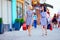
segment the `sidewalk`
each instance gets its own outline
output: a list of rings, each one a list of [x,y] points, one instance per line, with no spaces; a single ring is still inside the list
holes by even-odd
[[[60,29],[54,28],[53,31],[48,30],[48,35],[46,36],[41,36],[41,33],[42,31],[40,27],[39,27],[36,29],[33,28],[31,31],[32,34],[29,38],[28,33],[27,31],[18,31],[6,32],[5,33],[0,35],[0,40],[60,40]]]

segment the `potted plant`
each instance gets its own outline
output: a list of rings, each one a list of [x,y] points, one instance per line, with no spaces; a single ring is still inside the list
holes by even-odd
[[[24,18],[20,18],[20,26],[22,26],[24,22]]]
[[[2,22],[2,18],[0,18],[0,25]]]
[[[20,28],[20,24],[19,20],[21,20],[17,18],[15,21],[14,25],[15,29],[15,30],[19,30]]]
[[[2,18],[0,18],[0,34],[2,34],[4,29],[3,30],[2,22]]]

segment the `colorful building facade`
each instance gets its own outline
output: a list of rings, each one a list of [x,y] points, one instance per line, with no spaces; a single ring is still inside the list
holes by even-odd
[[[9,31],[9,29],[12,29],[12,24],[14,24],[16,18],[20,18],[17,16],[22,15],[23,18],[24,15],[26,10],[24,9],[27,9],[27,5],[26,7],[27,2],[26,4],[27,1],[28,3],[31,4],[30,2],[31,0],[28,1],[26,0],[0,0],[0,18],[4,19],[3,20],[3,24],[4,28],[5,31]],[[26,3],[25,5],[24,3],[25,3]]]

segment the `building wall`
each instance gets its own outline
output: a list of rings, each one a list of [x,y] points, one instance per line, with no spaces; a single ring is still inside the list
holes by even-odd
[[[8,16],[7,13],[8,15],[7,10],[8,12],[7,7],[7,1],[6,0],[2,0],[2,14],[3,22],[4,24],[8,24]]]
[[[1,13],[1,0],[0,1],[0,18],[2,16]]]
[[[8,1],[8,21],[9,19],[8,24],[10,24],[10,28],[12,28],[12,14],[11,9],[12,5],[11,7],[11,1]]]
[[[3,23],[4,31],[8,31],[8,30],[11,25],[11,15],[12,17],[11,12],[11,1],[5,0],[0,0],[0,17],[2,17],[3,21]]]
[[[11,21],[11,15],[12,17],[11,12],[11,1],[3,0],[2,1],[2,11],[1,9],[2,14],[1,12],[3,20],[3,24],[9,24]]]

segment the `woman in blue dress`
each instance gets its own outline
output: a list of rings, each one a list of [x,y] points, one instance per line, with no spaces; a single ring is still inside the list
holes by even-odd
[[[29,4],[28,9],[26,12],[26,24],[28,29],[29,37],[31,35],[31,31],[32,23],[32,15],[33,13],[31,9],[32,9],[32,5],[31,7]]]
[[[45,10],[44,12],[45,8],[43,5],[41,8],[41,12],[40,13],[41,17],[40,22],[41,22],[42,30],[42,32],[43,30],[42,35],[47,35],[47,19],[46,14]]]

